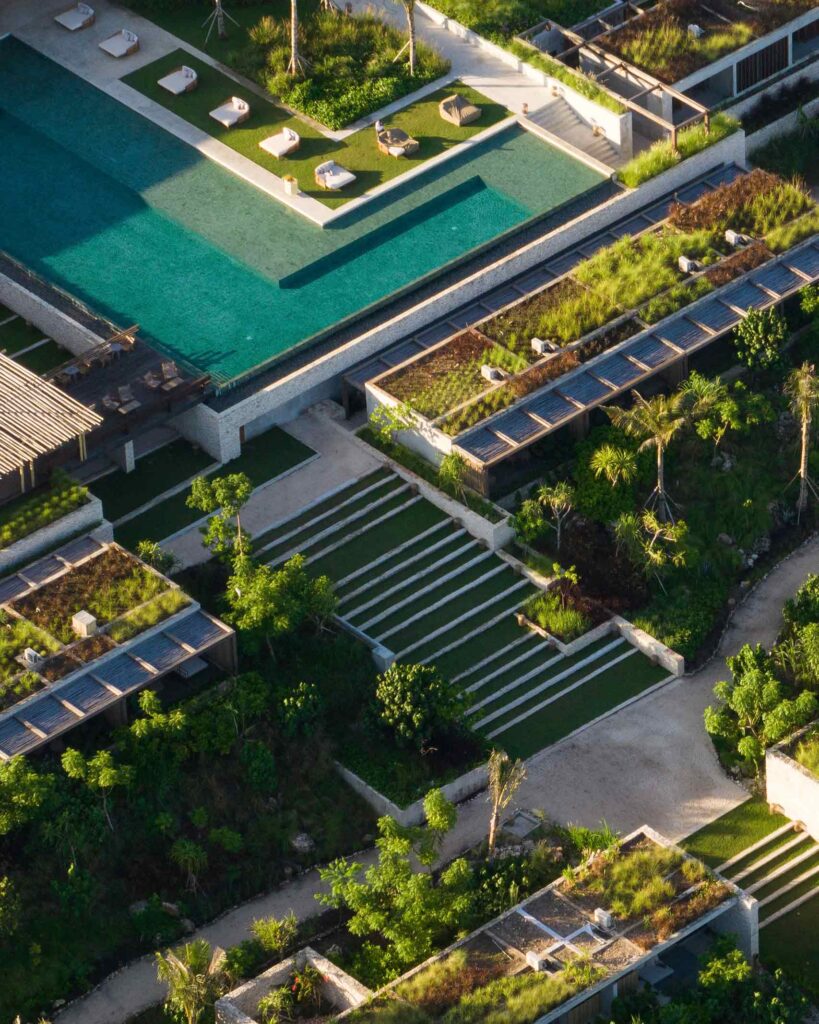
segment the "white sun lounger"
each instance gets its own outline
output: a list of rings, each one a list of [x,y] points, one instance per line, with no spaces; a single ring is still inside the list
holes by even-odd
[[[198,77],[195,70],[187,66],[183,65],[158,80],[158,85],[175,96],[178,96],[191,91],[196,88],[198,81]]]
[[[300,136],[293,129],[285,127],[282,131],[261,141],[259,145],[264,151],[275,157],[280,158],[286,157],[297,150],[300,144]]]
[[[355,181],[356,177],[353,173],[331,160],[317,166],[315,170],[315,181],[321,187],[331,190],[338,190]]]
[[[114,58],[121,58],[134,53],[139,49],[139,40],[137,35],[133,32],[127,29],[123,29],[109,38],[99,43],[99,48]]]
[[[209,116],[227,128],[231,128],[247,120],[250,114],[250,107],[247,102],[234,96],[214,110],[210,111]]]
[[[95,10],[85,3],[80,2],[75,6],[55,16],[54,20],[63,27],[72,32],[83,29],[91,25],[95,19]]]

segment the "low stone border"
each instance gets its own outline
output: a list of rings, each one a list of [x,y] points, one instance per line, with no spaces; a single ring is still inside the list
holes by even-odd
[[[27,535],[19,540],[0,550],[0,575],[10,572],[14,568],[32,561],[39,555],[58,546],[64,541],[78,534],[88,532],[102,524],[104,520],[102,502],[89,493],[88,499],[83,505],[57,520]]]

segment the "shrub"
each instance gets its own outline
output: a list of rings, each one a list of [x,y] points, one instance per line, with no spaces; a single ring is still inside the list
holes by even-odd
[[[189,599],[181,590],[173,588],[160,594],[141,607],[127,613],[112,623],[109,632],[111,639],[118,643],[122,643],[175,614],[190,603]]]
[[[819,623],[819,574],[810,574],[793,597],[786,601],[783,608],[783,617],[788,627],[803,626]]]
[[[569,642],[587,632],[591,626],[591,621],[580,611],[565,604],[559,595],[553,591],[547,591],[539,594],[530,599],[523,608],[529,618],[543,629],[564,642]]]
[[[734,333],[734,346],[738,357],[744,365],[753,370],[769,370],[781,363],[781,350],[788,337],[788,328],[784,317],[773,308],[763,310],[750,309],[745,318],[736,327]]]
[[[383,721],[392,728],[398,740],[420,748],[435,736],[448,731],[453,727],[466,709],[466,700],[458,688],[444,679],[434,666],[395,664],[377,679],[376,698],[381,707],[380,714]]]
[[[635,188],[644,182],[663,172],[682,160],[699,152],[721,141],[740,127],[738,120],[721,113],[711,117],[710,131],[706,132],[704,125],[699,124],[688,127],[679,132],[677,142],[679,154],[673,152],[670,140],[659,140],[633,158],[620,169],[619,174],[620,179],[628,188]]]
[[[563,83],[569,88],[603,107],[618,113],[626,113],[626,108],[615,96],[602,88],[591,78],[580,72],[574,72],[561,62],[553,59],[540,51],[517,40],[511,40],[503,44],[507,50],[526,63]]]
[[[812,734],[800,742],[795,751],[795,759],[802,765],[815,775],[819,776],[819,735]]]
[[[14,502],[7,509],[0,511],[0,549],[8,546],[36,531],[69,514],[87,502],[88,498],[88,489],[77,484],[63,472],[57,470],[53,475],[51,487],[37,496]]]

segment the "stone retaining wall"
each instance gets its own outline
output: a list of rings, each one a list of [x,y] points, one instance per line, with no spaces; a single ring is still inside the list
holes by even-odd
[[[42,331],[44,336],[51,337],[74,355],[79,355],[100,344],[102,339],[90,329],[83,326],[17,282],[3,274],[0,274],[0,302]]]
[[[31,533],[0,551],[0,576],[9,572],[14,568],[28,563],[34,560],[42,553],[52,549],[74,536],[91,531],[96,527],[106,526],[101,535],[94,534],[99,540],[110,539],[108,535],[113,529],[104,521],[102,502],[97,498],[89,494],[89,500],[79,508],[48,525]]]
[[[765,757],[766,781],[766,797],[769,804],[776,805],[786,816],[795,821],[801,821],[810,835],[819,843],[819,778],[793,758],[789,753],[812,726],[808,726],[783,742],[767,750]]]

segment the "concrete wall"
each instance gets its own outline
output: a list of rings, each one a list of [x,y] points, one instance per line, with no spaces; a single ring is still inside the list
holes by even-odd
[[[789,755],[789,751],[808,730],[803,729],[787,741],[766,751],[766,796],[768,803],[780,807],[785,815],[795,821],[803,822],[807,831],[815,840],[819,841],[819,778]]]
[[[89,531],[103,523],[103,511],[102,504],[98,498],[89,495],[89,499],[84,505],[67,515],[0,550],[0,575],[9,572],[12,568],[26,564],[37,558],[40,554],[57,546],[63,541],[82,533]]]
[[[422,329],[433,321],[478,298],[487,291],[540,264],[563,249],[580,243],[589,236],[664,194],[681,188],[692,179],[728,163],[745,164],[745,135],[740,130],[645,183],[637,189],[626,191],[474,274],[320,357],[302,369],[294,371],[220,413],[201,405],[175,419],[174,426],[187,438],[222,462],[239,455],[239,428],[263,418],[268,425],[294,418],[301,411],[332,393],[339,377],[357,363],[376,354],[388,345]]]
[[[336,768],[345,781],[381,816],[390,815],[403,826],[421,825],[425,820],[423,800],[419,799],[403,809],[375,789],[353,772],[337,761]],[[488,781],[488,769],[486,765],[480,765],[443,786],[439,787],[446,799],[453,803],[460,803],[486,788]]]
[[[102,340],[98,335],[78,323],[9,277],[0,273],[0,302],[42,331],[44,336],[52,337],[61,345],[75,355],[79,355],[100,344]]]
[[[738,894],[735,903],[711,922],[711,928],[718,933],[736,937],[738,947],[751,962],[759,953],[759,903],[755,898],[742,892]]]
[[[612,620],[614,626],[628,643],[637,648],[651,660],[667,669],[672,674],[676,676],[682,676],[684,672],[684,658],[650,635],[627,620],[617,615]]]
[[[725,108],[725,112],[735,117],[740,118],[757,104],[762,97],[772,93],[776,93],[781,87],[791,84],[800,79],[814,80],[819,78],[819,59],[815,59],[812,63],[801,67],[789,74],[776,79],[767,86],[750,93],[743,98]]]

